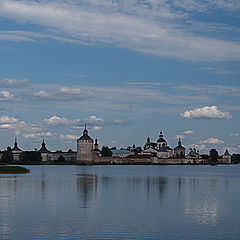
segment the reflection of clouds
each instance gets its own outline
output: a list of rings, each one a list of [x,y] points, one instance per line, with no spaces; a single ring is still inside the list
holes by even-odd
[[[184,212],[186,217],[189,222],[194,221],[195,221],[199,224],[206,224],[210,225],[215,226],[217,223],[219,212],[219,203],[216,197],[216,190],[218,183],[219,182],[215,179],[211,179],[206,181],[193,181],[193,179],[189,179],[190,189],[192,191],[190,191],[186,193],[185,206]],[[205,185],[206,189],[206,192],[199,193],[199,189],[203,187],[200,185]]]
[[[9,216],[12,210],[11,207],[11,201],[16,199],[13,197],[15,196],[16,198],[17,186],[17,177],[9,175],[5,175],[0,177],[2,181],[0,183],[0,209],[0,235],[4,240],[4,237],[8,236],[10,232],[9,220]]]
[[[204,201],[191,202],[186,202],[185,209],[185,214],[189,221],[193,220],[196,221],[201,224],[210,224],[215,226],[217,222],[218,212],[218,204],[216,200],[211,199],[207,199]]]
[[[0,232],[1,236],[5,236],[4,235],[6,236],[9,235],[9,226],[7,222],[3,223],[2,222],[1,220],[1,225]]]

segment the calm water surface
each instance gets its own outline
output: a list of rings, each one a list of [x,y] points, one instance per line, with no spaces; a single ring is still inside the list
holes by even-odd
[[[240,240],[240,234],[240,165],[230,166],[27,166],[31,170],[30,174],[14,175],[0,175],[0,239],[18,240],[51,239],[151,239],[175,240],[221,239]]]

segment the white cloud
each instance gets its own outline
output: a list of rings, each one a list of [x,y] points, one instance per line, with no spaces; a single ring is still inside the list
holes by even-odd
[[[0,102],[7,102],[16,101],[20,101],[20,99],[21,98],[17,97],[9,92],[5,90],[4,90],[0,92]]]
[[[93,115],[91,116],[90,117],[85,119],[88,123],[103,123],[104,122],[103,118],[97,117]]]
[[[230,136],[233,136],[238,137],[240,135],[237,133],[230,133]]]
[[[0,87],[9,88],[18,88],[25,87],[29,82],[29,80],[27,79],[15,80],[17,79],[4,78],[6,79],[0,80]]]
[[[95,131],[101,130],[103,128],[100,126],[93,126],[92,130],[93,129]]]
[[[48,119],[44,119],[43,122],[48,125],[51,126],[67,125],[68,125],[69,122],[67,118],[61,117],[55,115],[53,116],[52,117]]]
[[[209,138],[205,140],[204,139],[203,143],[208,144],[222,144],[225,142],[222,140],[217,139],[219,138]]]
[[[220,85],[183,85],[181,86],[175,86],[176,89],[199,92],[197,93],[201,94],[205,94],[203,93],[218,95],[230,95],[236,97],[240,97],[240,87],[236,86],[232,86],[226,85],[228,86]]]
[[[200,150],[204,150],[206,147],[206,145],[204,144],[191,144],[187,146],[187,147],[191,148],[195,148]]]
[[[0,116],[0,124],[7,123],[11,123],[9,124],[14,123],[18,122],[18,119],[14,117],[4,116]]]
[[[74,140],[75,140],[79,138],[79,136],[75,135],[67,135],[69,134],[66,135],[60,134],[60,139]]]
[[[28,22],[45,27],[53,38],[60,40],[91,44],[105,43],[138,51],[159,56],[164,56],[192,60],[217,61],[223,61],[227,60],[232,61],[239,59],[240,51],[240,45],[238,41],[229,41],[212,37],[207,37],[194,31],[190,32],[188,26],[183,25],[179,19],[191,20],[191,16],[198,11],[207,13],[207,10],[222,8],[223,9],[233,9],[239,6],[237,2],[221,1],[221,5],[218,1],[203,1],[175,0],[170,2],[166,0],[156,2],[151,0],[141,1],[53,1],[28,1],[0,0],[0,16],[18,21],[24,23]],[[14,41],[22,39],[24,41],[33,39],[26,34],[18,36],[15,32],[14,36],[6,34],[1,37],[4,39],[12,37]],[[68,37],[62,37],[63,34]]]
[[[175,138],[173,139],[183,139],[187,137],[184,135],[177,135],[173,137]]]
[[[44,90],[40,90],[37,92],[33,93],[33,96],[43,98],[50,98],[51,95],[47,92]]]
[[[56,90],[48,91],[43,89],[33,93],[32,96],[35,98],[43,100],[47,100],[60,102],[77,101],[81,101],[86,99],[95,97],[96,95],[94,92],[88,89],[84,88],[78,88],[60,87],[60,88]]]
[[[191,130],[188,130],[184,131],[184,134],[189,135],[189,134],[193,134],[194,132]]]
[[[42,133],[33,133],[25,134],[27,133],[23,134],[24,139],[25,138],[30,138],[35,139],[41,137],[49,137],[53,135],[51,132],[44,132]]]
[[[20,120],[14,117],[5,116],[1,116],[0,119],[0,129],[11,130],[13,130],[14,131],[16,135],[18,135],[22,132],[39,131],[41,130],[41,127],[37,126],[39,125],[29,123],[24,121],[20,121]]]
[[[205,107],[199,108],[187,111],[184,111],[186,112],[179,114],[184,118],[202,119],[204,118],[207,119],[232,119],[232,117],[230,113],[228,112],[223,112],[219,110],[218,110],[217,106],[207,106]]]

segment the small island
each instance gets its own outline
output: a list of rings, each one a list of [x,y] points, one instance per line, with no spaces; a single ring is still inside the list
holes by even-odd
[[[29,173],[30,171],[30,170],[24,167],[16,166],[0,166],[0,174],[9,174],[24,173]]]

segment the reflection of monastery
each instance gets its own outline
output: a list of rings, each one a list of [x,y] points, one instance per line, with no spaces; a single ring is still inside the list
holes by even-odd
[[[182,145],[180,138],[176,147],[172,149],[164,138],[161,131],[159,137],[156,142],[151,142],[150,138],[148,137],[143,151],[139,152],[135,155],[135,146],[131,149],[112,150],[112,157],[102,157],[98,148],[98,139],[93,140],[88,134],[88,130],[85,128],[83,134],[77,141],[77,152],[70,150],[67,152],[58,151],[56,152],[52,152],[47,149],[44,139],[43,140],[41,148],[37,151],[42,155],[42,161],[56,161],[63,157],[65,161],[88,164],[101,163],[117,163],[121,164],[128,163],[150,163],[173,164],[201,163],[207,163],[205,159],[202,158],[198,150],[190,148],[189,152],[186,156],[186,149]],[[15,161],[19,160],[19,155],[23,152],[18,146],[16,138],[12,149],[13,155]],[[231,163],[231,156],[226,148],[225,152],[218,160],[219,163]],[[1,152],[0,155],[1,158]]]

